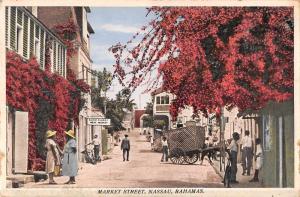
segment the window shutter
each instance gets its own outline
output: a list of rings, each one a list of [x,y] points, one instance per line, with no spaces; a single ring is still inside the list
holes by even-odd
[[[41,36],[40,43],[40,66],[43,70],[44,68],[44,51],[45,47],[44,38],[44,30],[41,30],[41,33],[40,38]]]
[[[34,54],[34,21],[32,20],[30,20],[30,56]]]
[[[66,71],[65,66],[66,68],[65,54],[66,50],[65,52],[65,48],[63,48],[62,58],[63,66],[62,64],[63,68],[63,76],[66,77],[66,74],[65,69]]]
[[[58,47],[58,72],[60,76],[61,74],[61,57],[60,59],[61,55],[61,49],[59,44]]]
[[[17,23],[22,26],[23,25],[22,22],[22,14],[23,14],[21,10],[17,9]]]
[[[10,17],[11,19],[10,24],[11,22],[10,26],[11,24],[10,29],[10,45],[11,49],[16,50],[16,9],[15,7],[11,7],[11,17]]]
[[[24,15],[24,22],[23,37],[23,56],[26,58],[28,58],[28,16]]]
[[[9,24],[8,17],[8,7],[6,7],[5,10],[5,45],[8,46],[8,22]]]
[[[35,32],[35,36],[38,40],[39,38],[40,30],[39,26],[36,25]]]
[[[55,74],[56,70],[56,43],[54,40],[53,53],[53,71]]]

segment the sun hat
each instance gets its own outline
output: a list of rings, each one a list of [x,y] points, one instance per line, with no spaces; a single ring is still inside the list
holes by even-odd
[[[68,130],[70,131],[65,131],[65,133],[69,136],[73,138],[75,138],[75,134],[73,130]]]
[[[56,131],[48,130],[47,133],[47,138],[54,136],[56,133]]]

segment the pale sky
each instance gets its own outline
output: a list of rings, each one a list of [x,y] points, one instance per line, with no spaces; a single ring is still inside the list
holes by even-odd
[[[126,7],[105,8],[93,7],[88,15],[88,19],[96,34],[91,35],[90,41],[91,45],[91,55],[93,62],[93,69],[99,70],[103,70],[104,66],[109,71],[113,72],[114,57],[108,50],[111,46],[119,42],[123,44],[130,40],[135,33],[143,26],[147,24],[151,21],[151,16],[146,17],[147,12],[146,8],[138,7],[133,8],[133,7],[128,8]],[[147,102],[150,102],[151,99],[150,94],[141,94],[147,87],[138,87],[134,93],[133,98],[139,109],[140,108],[144,108]],[[122,88],[118,81],[114,79],[113,85],[107,94],[111,98],[115,97],[116,93],[122,89]]]

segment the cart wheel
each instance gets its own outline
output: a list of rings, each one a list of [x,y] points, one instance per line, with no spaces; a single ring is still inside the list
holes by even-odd
[[[184,158],[185,162],[187,162],[189,164],[193,164],[198,161],[198,154],[196,153],[192,154],[190,154],[185,156]]]
[[[173,162],[171,163],[178,164],[184,164],[182,163],[186,160],[184,159],[185,157],[185,152],[180,148],[176,148],[171,151],[170,160]]]

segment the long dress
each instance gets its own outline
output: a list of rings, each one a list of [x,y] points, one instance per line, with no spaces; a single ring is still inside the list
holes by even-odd
[[[54,146],[55,153],[57,158],[58,158],[58,165],[60,165],[59,153],[57,147],[57,145],[54,140],[50,139],[48,139],[46,140],[46,144],[45,146],[47,150],[46,165],[45,169],[46,173],[52,173],[54,172],[55,162],[55,157],[52,150],[51,146]]]
[[[62,175],[64,176],[68,176],[73,177],[71,176],[76,176],[78,171],[77,156],[77,154],[73,152],[72,148],[76,148],[76,143],[75,139],[70,139],[66,144],[64,147],[64,155],[62,163]]]

